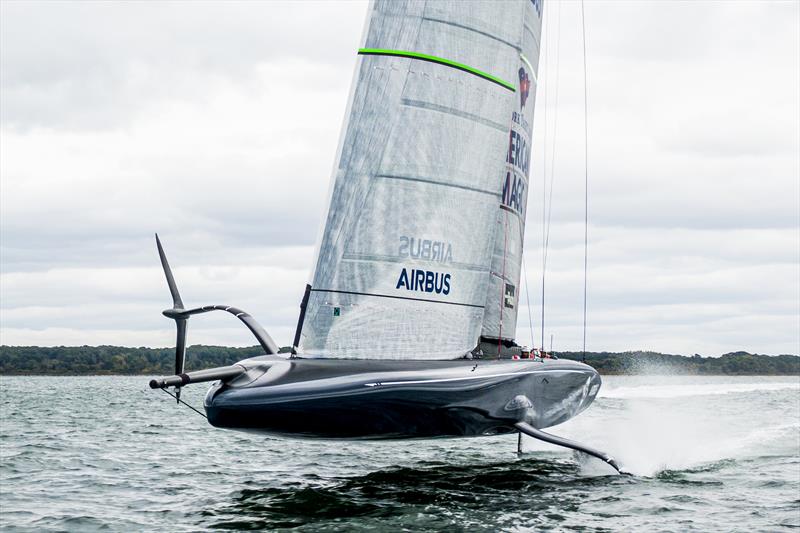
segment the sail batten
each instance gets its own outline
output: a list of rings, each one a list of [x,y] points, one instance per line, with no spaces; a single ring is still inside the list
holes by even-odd
[[[488,73],[461,63],[448,59],[418,52],[399,50],[362,48],[357,52],[361,55],[377,55],[401,57],[436,63],[467,72],[497,84],[513,92],[516,92],[514,85],[506,81]]]
[[[541,23],[536,6],[540,0],[474,1],[376,0],[370,7],[363,46],[357,51],[358,62],[333,180],[332,191],[301,336],[301,348],[306,354],[324,357],[402,359],[446,359],[460,357],[476,346],[479,337],[512,333],[517,314],[496,307],[503,301],[517,307],[515,290],[508,297],[508,286],[518,286],[521,239],[508,235],[508,230],[523,235],[532,116],[535,71],[521,59],[521,52],[538,60],[538,34],[528,37],[527,25],[538,33]]]

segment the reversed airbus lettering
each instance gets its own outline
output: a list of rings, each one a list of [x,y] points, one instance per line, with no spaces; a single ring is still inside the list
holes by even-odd
[[[399,257],[410,257],[414,259],[419,259],[444,263],[448,263],[452,262],[452,245],[448,242],[404,236],[400,236]]]

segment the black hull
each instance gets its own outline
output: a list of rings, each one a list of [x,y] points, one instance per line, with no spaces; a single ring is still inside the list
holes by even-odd
[[[546,428],[563,422],[583,411],[591,404],[601,384],[599,374],[589,366],[572,361],[544,360],[373,361],[367,360],[280,359],[273,356],[256,358],[241,362],[248,372],[226,383],[217,383],[207,394],[205,404],[209,422],[216,427],[303,438],[340,439],[395,439],[481,436],[513,432],[517,423],[524,422],[536,428]]]

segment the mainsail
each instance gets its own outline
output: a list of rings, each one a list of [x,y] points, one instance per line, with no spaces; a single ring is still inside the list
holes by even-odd
[[[542,16],[542,0],[476,1],[376,0],[371,4],[334,173],[330,201],[302,329],[301,349],[307,356],[394,359],[453,359],[473,349],[481,338],[512,340],[515,332],[530,160],[531,135]]]

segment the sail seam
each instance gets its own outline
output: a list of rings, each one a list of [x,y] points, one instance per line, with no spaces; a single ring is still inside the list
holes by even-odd
[[[505,282],[510,283],[511,279],[505,276],[504,274],[493,271],[490,271],[490,275],[495,277]]]
[[[400,57],[436,63],[469,73],[496,84],[509,90],[516,93],[516,89],[514,85],[500,78],[470,66],[444,58],[416,52],[386,49],[362,48],[358,50],[358,55],[366,55],[387,56]]]
[[[518,212],[512,208],[502,204],[498,207],[503,210],[507,211],[516,215],[522,218],[522,214]]]
[[[324,289],[313,289],[312,287],[311,292],[320,292],[366,296],[370,296],[383,298],[407,300],[424,302],[460,306],[479,308],[484,308],[483,305],[472,304],[459,302],[451,302],[418,298],[370,293],[351,291]]]
[[[533,30],[528,24],[524,24],[523,29],[523,34],[526,30],[528,32],[533,40],[536,44],[537,50],[537,54],[538,56],[541,49],[541,44],[540,39],[537,38],[536,35]]]
[[[505,127],[498,123],[471,113],[464,112],[453,108],[418,100],[403,98],[400,102],[406,106],[420,108],[452,115],[482,124],[505,133]]]
[[[423,17],[422,20],[434,22],[443,24],[466,30],[491,39],[508,46],[519,52],[521,51],[521,47],[502,39],[496,36],[473,27],[442,19],[430,17]]]
[[[492,196],[499,197],[500,195],[493,191],[468,186],[454,183],[450,183],[423,177],[407,176],[383,174],[375,175],[376,179],[380,178],[385,179],[392,179],[417,182],[425,183],[460,189],[472,192],[475,192]]]
[[[370,254],[346,252],[342,255],[342,259],[353,262],[388,262],[400,264],[408,262],[408,258],[395,256],[375,254]],[[485,273],[485,267],[471,264],[456,262],[446,263],[449,267],[465,271]],[[417,258],[412,256],[415,261]]]

